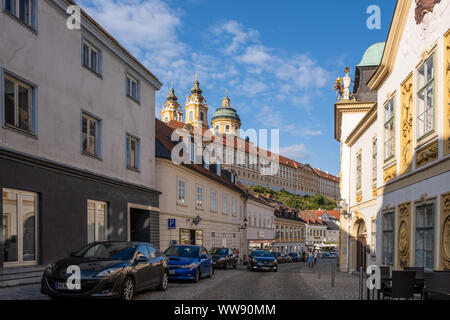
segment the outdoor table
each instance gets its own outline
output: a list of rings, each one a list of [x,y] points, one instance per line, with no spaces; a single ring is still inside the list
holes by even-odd
[[[428,298],[428,293],[434,294],[432,293],[434,293],[442,297],[447,300],[447,299],[450,300],[450,288],[424,288],[424,299],[427,300]]]
[[[415,279],[415,284],[419,285],[423,285],[424,283],[424,278],[417,278],[419,279]],[[390,276],[388,277],[383,277],[381,278],[381,282],[389,282],[389,284],[392,280],[392,277]],[[380,300],[380,296],[381,290],[377,289],[376,288],[377,296],[377,300]],[[369,288],[368,290],[368,296],[369,294]]]

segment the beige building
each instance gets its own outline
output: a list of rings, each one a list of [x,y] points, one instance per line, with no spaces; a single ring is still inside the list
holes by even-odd
[[[173,130],[162,122],[156,119],[156,176],[157,186],[162,193],[160,197],[160,246],[163,251],[172,244],[193,244],[205,246],[208,250],[214,247],[222,247],[235,248],[243,252],[245,246],[244,241],[245,235],[242,227],[244,223],[244,195],[241,189],[229,179],[223,170],[217,171],[216,165],[211,165],[208,169],[201,165],[191,164],[174,164],[171,159],[171,152],[174,145],[170,138]]]

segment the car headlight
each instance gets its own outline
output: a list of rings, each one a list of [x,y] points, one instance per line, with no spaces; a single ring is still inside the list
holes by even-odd
[[[111,276],[117,273],[123,269],[122,267],[117,267],[119,268],[112,268],[104,270],[98,273],[96,276],[97,277],[101,278]]]
[[[197,264],[195,263],[190,263],[192,264],[185,265],[181,265],[180,268],[187,269],[193,269],[197,267]]]
[[[45,273],[50,274],[52,274],[55,266],[55,264],[50,264],[46,267],[45,272]]]
[[[218,259],[218,262],[222,262],[226,259],[223,257],[222,257]]]

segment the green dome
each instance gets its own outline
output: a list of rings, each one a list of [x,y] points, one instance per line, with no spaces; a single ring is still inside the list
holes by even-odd
[[[380,42],[372,45],[365,52],[361,61],[357,66],[378,66],[380,63],[383,55],[385,44],[385,42]]]
[[[217,119],[229,119],[234,120],[240,123],[240,118],[235,109],[233,109],[230,105],[230,100],[227,95],[223,100],[222,105],[222,106],[217,109],[214,114],[212,118],[212,122],[213,121]]]

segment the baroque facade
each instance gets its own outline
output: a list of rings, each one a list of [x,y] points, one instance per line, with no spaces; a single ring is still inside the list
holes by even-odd
[[[321,195],[335,200],[339,199],[339,178],[328,173],[312,167],[308,164],[303,164],[279,155],[275,155],[266,150],[259,148],[251,142],[240,137],[241,120],[236,110],[231,105],[231,101],[226,92],[221,105],[215,112],[212,117],[210,130],[207,119],[208,108],[199,82],[196,76],[191,93],[187,98],[185,109],[185,118],[181,107],[178,103],[175,91],[172,86],[161,111],[161,120],[171,127],[180,128],[187,125],[204,130],[209,129],[212,136],[218,133],[226,137],[232,137],[231,143],[225,146],[229,148],[222,153],[223,167],[236,173],[238,180],[246,185],[261,185],[277,191],[284,189],[294,194],[301,195]],[[268,173],[261,169],[268,163],[273,163],[276,169]]]
[[[371,72],[361,79],[355,79],[354,95],[335,103],[336,124],[336,138],[341,144],[341,197],[345,200],[341,217],[341,251],[340,266],[342,271],[352,271],[371,264],[384,264],[400,269],[406,266],[424,267],[428,270],[441,270],[449,267],[450,259],[449,223],[450,161],[449,155],[450,109],[450,3],[446,1],[398,1],[392,24],[382,55],[374,47],[364,54],[374,58],[368,67]],[[357,87],[365,87],[365,98],[358,95]]]

